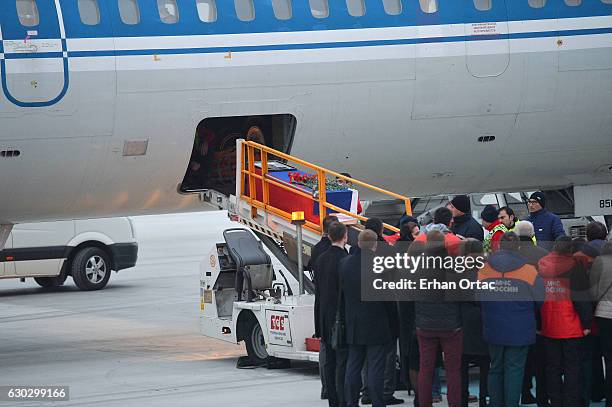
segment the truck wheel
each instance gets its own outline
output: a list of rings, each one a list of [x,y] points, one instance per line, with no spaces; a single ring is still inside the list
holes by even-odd
[[[42,287],[46,288],[57,287],[62,286],[66,280],[66,276],[64,275],[58,275],[60,276],[52,277],[38,277],[34,278],[35,282]]]
[[[75,283],[79,289],[87,291],[98,290],[105,287],[110,277],[111,271],[111,265],[109,257],[102,249],[95,247],[87,247],[82,249],[77,253],[72,262],[71,274]]]
[[[254,365],[264,365],[268,356],[263,332],[259,323],[255,317],[250,317],[247,322],[245,342],[248,355]]]

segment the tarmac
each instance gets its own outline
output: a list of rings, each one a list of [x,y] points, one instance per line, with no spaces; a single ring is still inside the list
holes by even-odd
[[[139,259],[136,267],[112,275],[109,284],[104,290],[93,292],[80,292],[69,277],[63,287],[51,290],[41,289],[31,278],[22,283],[17,280],[0,280],[0,386],[51,385],[69,386],[70,401],[64,402],[0,402],[0,406],[172,406],[263,406],[278,405],[307,406],[326,406],[319,398],[320,388],[316,363],[294,363],[290,369],[270,370],[263,368],[240,370],[235,367],[238,356],[247,355],[243,344],[234,345],[203,337],[199,332],[199,264],[215,242],[222,240],[223,229],[235,226],[223,211],[173,215],[136,217],[135,224],[139,242]]]
[[[293,362],[291,368],[279,370],[235,368],[237,359],[246,354],[243,344],[235,345],[204,337],[199,332],[199,263],[208,253],[213,244],[222,240],[222,230],[237,226],[228,220],[225,212],[205,212],[170,215],[134,217],[139,243],[139,259],[136,267],[112,275],[109,284],[103,291],[80,292],[70,278],[58,289],[42,289],[31,278],[22,283],[17,280],[0,280],[0,386],[53,385],[69,387],[69,401],[58,402],[40,401],[0,402],[0,406],[67,406],[150,407],[179,405],[183,407],[196,406],[259,406],[325,407],[328,403],[320,399],[320,384],[317,364],[305,362]],[[405,399],[405,406],[414,404],[406,391],[397,391],[394,396]],[[445,401],[434,406],[447,406]]]

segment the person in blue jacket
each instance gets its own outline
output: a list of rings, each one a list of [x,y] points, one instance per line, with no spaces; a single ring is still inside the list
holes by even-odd
[[[557,238],[561,236],[565,236],[565,232],[561,221],[559,217],[545,208],[546,204],[546,198],[544,192],[538,191],[532,194],[528,201],[528,209],[530,213],[528,220],[534,225],[535,235],[537,241],[537,245],[550,251]]]

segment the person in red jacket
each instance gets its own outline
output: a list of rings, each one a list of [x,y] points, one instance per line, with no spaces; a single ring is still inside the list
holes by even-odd
[[[444,236],[445,244],[446,249],[451,256],[456,256],[460,255],[462,239],[450,231],[450,226],[452,219],[452,214],[451,210],[445,207],[439,207],[434,213],[433,218],[433,222],[425,226],[421,231],[421,233],[413,240],[416,241],[427,242],[427,234],[434,230],[441,232]]]
[[[541,310],[541,333],[545,341],[546,375],[547,390],[552,407],[573,406],[581,406],[582,391],[581,366],[584,355],[583,345],[584,339],[590,332],[593,315],[591,304],[585,294],[588,290],[588,277],[581,262],[574,257],[572,252],[573,246],[571,237],[562,236],[557,239],[553,247],[553,251],[539,261],[539,273],[544,282],[545,292],[545,300]]]
[[[499,213],[498,209],[492,205],[486,205],[481,214],[482,223],[487,232],[483,242],[485,253],[490,253],[499,250],[501,238],[508,230],[506,226],[498,219]]]

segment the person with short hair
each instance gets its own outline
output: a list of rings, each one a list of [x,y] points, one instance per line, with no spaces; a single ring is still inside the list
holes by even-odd
[[[548,254],[547,250],[534,244],[533,239],[532,239],[535,235],[533,225],[528,221],[520,221],[515,224],[514,231],[520,239],[519,248],[519,253],[525,257],[528,263],[537,267],[540,259]]]
[[[575,406],[582,404],[582,390],[581,365],[584,354],[583,346],[585,337],[590,334],[592,319],[592,307],[588,297],[579,297],[589,286],[586,272],[579,261],[572,254],[573,243],[571,237],[561,236],[556,240],[553,251],[539,261],[539,274],[543,278],[546,291],[545,300],[541,310],[542,327],[541,334],[545,339],[546,371],[546,386],[552,407]]]
[[[456,235],[466,238],[473,238],[483,242],[484,238],[484,232],[481,225],[474,219],[471,213],[471,202],[468,195],[457,195],[448,203],[447,207],[451,210],[453,218],[452,232]]]
[[[506,232],[500,240],[500,249],[489,256],[485,265],[478,273],[478,280],[482,283],[494,284],[500,290],[477,290],[478,297],[481,301],[484,339],[489,345],[491,361],[488,382],[491,407],[517,407],[521,396],[525,364],[529,346],[536,342],[536,313],[539,303],[543,298],[544,287],[536,268],[528,263],[518,251],[520,244],[519,236],[512,232]]]
[[[345,384],[346,403],[348,407],[358,407],[360,390],[362,383],[361,373],[367,361],[367,381],[363,384],[367,389],[367,393],[374,407],[386,407],[384,389],[386,361],[389,347],[394,341],[390,326],[392,322],[389,309],[394,303],[383,302],[363,301],[361,297],[361,271],[362,263],[367,264],[372,261],[378,243],[378,237],[375,232],[367,229],[359,233],[358,240],[358,246],[354,253],[341,260],[339,273],[344,294],[345,312],[346,336],[348,347],[348,359],[346,371]]]
[[[444,237],[445,245],[450,255],[456,256],[460,254],[460,244],[462,240],[450,230],[450,227],[452,219],[452,214],[451,210],[445,207],[439,207],[434,213],[433,222],[423,228],[420,234],[415,239],[414,241],[427,242],[427,234],[432,231],[439,231]]]
[[[338,222],[337,216],[331,215],[327,215],[323,220],[323,224],[322,226],[323,232],[321,240],[312,248],[310,258],[308,263],[306,269],[311,271],[313,283],[315,287],[314,322],[315,320],[315,332],[314,336],[318,338],[320,337],[319,326],[319,318],[320,308],[318,291],[317,287],[318,283],[316,266],[319,256],[327,250],[332,244],[328,235],[330,226],[334,223]],[[321,399],[327,399],[327,388],[326,388],[324,371],[323,367],[325,363],[325,350],[323,349],[325,345],[321,342],[320,346],[319,357],[319,368],[321,381],[322,385],[321,390]]]
[[[608,231],[606,227],[603,223],[594,221],[587,224],[586,229],[586,238],[589,245],[595,248],[600,253],[602,248],[607,241]]]
[[[498,218],[506,227],[509,231],[513,231],[515,224],[518,220],[512,208],[505,206],[498,209]]]
[[[317,291],[319,298],[319,326],[317,331],[320,335],[325,355],[324,371],[329,407],[345,407],[344,388],[344,382],[347,354],[346,348],[334,349],[331,344],[331,335],[338,309],[340,295],[339,266],[340,261],[348,255],[345,249],[347,238],[347,227],[343,224],[338,222],[330,224],[328,234],[331,245],[325,252],[320,255],[315,265],[317,272]]]
[[[384,399],[386,405],[402,404],[404,400],[395,397],[396,382],[397,340],[399,336],[399,318],[396,302],[391,302],[388,311],[390,312],[391,332],[394,340],[389,343],[386,350],[386,354],[384,374]],[[381,219],[372,217],[365,222],[365,229],[374,232],[377,237],[377,244],[375,249],[377,256],[394,256],[396,252],[394,248],[386,241],[383,235],[384,228],[384,224]],[[366,384],[368,380],[369,369],[367,361],[362,372],[362,404],[367,404],[371,401]],[[353,254],[353,248],[350,253]]]
[[[415,302],[415,323],[419,348],[420,362],[418,378],[418,393],[420,407],[430,407],[432,403],[432,397],[433,377],[437,359],[439,346],[442,350],[448,388],[447,397],[449,406],[458,407],[461,403],[461,358],[463,346],[463,335],[461,313],[459,302],[445,299],[444,289],[431,289],[423,292],[423,296]],[[426,236],[426,243],[425,256],[444,258],[449,255],[446,245],[446,238],[443,232],[436,230],[430,230]],[[451,278],[454,270],[445,268],[442,264],[442,268],[430,269],[424,268],[416,272],[431,281],[446,281]],[[448,208],[441,208],[449,212]]]
[[[378,255],[385,256],[390,256],[394,255],[395,251],[392,246],[388,243],[384,237],[384,224],[382,220],[376,217],[372,217],[367,220],[364,225],[366,230],[370,230],[376,233],[378,240],[377,248],[376,250]]]
[[[535,231],[535,235],[538,246],[551,250],[554,243],[558,237],[566,235],[563,226],[563,225],[559,217],[546,209],[546,197],[544,193],[540,191],[537,191],[530,195],[528,202],[528,209],[530,213],[528,220],[533,224]]]
[[[481,213],[482,223],[488,233],[485,237],[483,242],[485,253],[495,252],[499,249],[501,238],[508,230],[507,228],[498,218],[499,213],[496,207],[492,205],[487,205]]]

